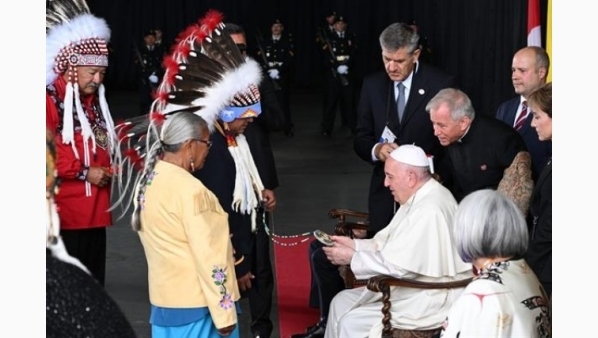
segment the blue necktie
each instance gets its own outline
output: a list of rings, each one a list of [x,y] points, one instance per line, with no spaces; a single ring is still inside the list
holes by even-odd
[[[405,96],[404,92],[405,86],[401,83],[403,82],[399,82],[397,85],[398,89],[397,102],[397,106],[399,121],[402,121],[405,105]]]

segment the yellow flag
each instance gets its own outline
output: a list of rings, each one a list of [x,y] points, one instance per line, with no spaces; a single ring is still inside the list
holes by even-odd
[[[552,81],[552,26],[552,11],[551,6],[552,0],[548,0],[547,17],[546,41],[546,50],[549,56],[551,64],[547,77],[547,81],[550,82]]]

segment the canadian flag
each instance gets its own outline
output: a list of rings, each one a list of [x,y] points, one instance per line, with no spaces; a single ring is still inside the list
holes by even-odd
[[[539,0],[528,0],[528,8],[527,41],[527,46],[536,46],[541,47],[541,32],[540,9]]]

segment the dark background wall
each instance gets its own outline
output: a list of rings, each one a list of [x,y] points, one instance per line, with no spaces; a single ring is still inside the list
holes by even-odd
[[[226,22],[234,22],[246,28],[249,45],[255,47],[254,35],[259,31],[268,32],[270,22],[278,17],[285,25],[285,31],[292,33],[295,41],[296,59],[294,83],[296,87],[314,88],[318,86],[321,75],[318,47],[315,42],[316,27],[323,25],[325,13],[334,10],[348,20],[348,29],[356,35],[358,49],[356,73],[363,75],[382,68],[378,36],[385,27],[394,21],[415,22],[420,28],[420,35],[426,36],[433,51],[433,64],[458,77],[460,87],[471,97],[477,112],[492,115],[500,102],[514,95],[510,77],[511,60],[515,51],[527,44],[527,0],[338,0],[334,1],[312,0],[203,0],[88,0],[88,4],[95,15],[105,18],[112,31],[111,45],[112,49],[111,61],[106,82],[109,87],[121,89],[134,89],[137,83],[134,57],[133,42],[140,43],[143,32],[153,28],[162,28],[166,41],[172,42],[179,32],[202,17],[208,9],[217,9],[224,13]],[[541,0],[543,38],[545,29],[547,0]]]

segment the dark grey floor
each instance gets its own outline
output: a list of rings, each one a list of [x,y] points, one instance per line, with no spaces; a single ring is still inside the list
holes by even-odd
[[[295,126],[295,136],[291,138],[279,133],[274,133],[271,137],[278,173],[280,185],[275,191],[277,198],[277,208],[274,214],[273,232],[282,235],[293,235],[320,228],[331,229],[334,223],[326,217],[329,209],[339,207],[366,210],[366,200],[371,166],[355,156],[349,134],[338,127],[330,137],[320,136],[321,108],[321,93],[316,90],[296,90],[292,97],[292,113]],[[122,308],[140,338],[151,337],[148,321],[149,308],[147,282],[147,267],[142,248],[137,236],[129,227],[126,219],[121,219],[108,232],[108,247],[106,288]],[[114,118],[118,119],[137,114],[137,95],[135,91],[129,92],[108,92],[108,99]],[[244,314],[240,318],[241,338],[250,337],[247,304],[243,300],[242,305]],[[273,338],[279,337],[277,308],[275,302],[272,315],[275,326]],[[336,125],[341,123],[338,115]],[[305,259],[304,255],[296,259]]]

